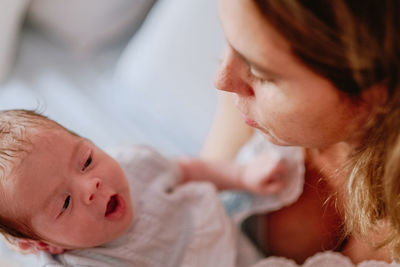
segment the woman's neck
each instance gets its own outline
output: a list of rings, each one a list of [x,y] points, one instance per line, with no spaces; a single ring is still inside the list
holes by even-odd
[[[322,148],[311,148],[305,150],[306,159],[310,160],[314,166],[318,167],[319,166],[322,170],[326,170],[331,173],[336,172],[338,168],[343,169],[344,165],[348,162],[348,157],[354,148],[354,146],[348,143],[344,142],[340,142],[330,146]]]
[[[348,157],[351,152],[353,147],[347,143],[341,142],[328,147],[322,148],[305,149],[305,161],[309,168],[317,169],[320,174],[320,178],[323,179],[331,190],[337,197],[337,198],[341,204],[346,198],[346,194],[347,182],[349,174],[349,159]]]

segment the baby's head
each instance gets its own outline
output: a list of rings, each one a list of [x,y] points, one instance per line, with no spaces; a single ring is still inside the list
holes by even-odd
[[[88,140],[81,137],[69,131],[53,121],[32,111],[18,110],[0,111],[0,231],[11,240],[17,240],[21,249],[36,248],[43,249],[53,253],[58,253],[68,249],[91,247],[103,244],[120,236],[129,226],[132,220],[133,213],[128,183],[124,174],[118,163]]]

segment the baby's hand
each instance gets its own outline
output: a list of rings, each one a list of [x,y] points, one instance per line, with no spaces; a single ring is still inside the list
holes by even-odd
[[[288,171],[287,166],[284,159],[279,159],[273,158],[268,154],[261,154],[253,160],[246,165],[243,166],[242,173],[240,177],[243,189],[259,195],[271,194],[276,193],[281,190],[284,186],[286,181],[285,177]]]

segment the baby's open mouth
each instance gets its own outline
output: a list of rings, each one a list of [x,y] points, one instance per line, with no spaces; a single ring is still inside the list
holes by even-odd
[[[119,202],[117,196],[118,195],[112,195],[110,198],[110,199],[107,204],[105,215],[106,216],[107,216],[115,212],[116,211],[119,204]]]
[[[123,218],[126,212],[126,204],[124,199],[122,195],[117,194],[111,195],[108,201],[105,209],[105,213],[104,215],[107,220],[119,220]]]

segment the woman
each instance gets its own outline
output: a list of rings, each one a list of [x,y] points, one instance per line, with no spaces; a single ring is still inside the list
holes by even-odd
[[[336,250],[347,256],[356,263],[371,259],[389,262],[400,259],[400,134],[400,86],[398,81],[400,66],[400,2],[396,0],[376,1],[266,0],[219,0],[220,17],[229,48],[215,79],[217,89],[232,93],[237,108],[248,125],[262,131],[267,139],[273,143],[286,146],[299,146],[304,148],[306,174],[303,194],[296,203],[277,212],[258,218],[267,232],[260,247],[268,254],[289,257],[300,263],[317,252],[325,250]],[[216,150],[215,146],[222,140],[229,149],[228,154],[233,156],[236,146],[243,144],[243,138],[234,138],[232,128],[235,121],[227,123],[226,115],[222,114],[217,119],[203,154],[207,158],[224,159],[223,147]],[[241,137],[248,136],[248,130],[239,131]],[[236,144],[229,146],[229,138]],[[224,100],[225,106],[229,106],[229,100]]]

